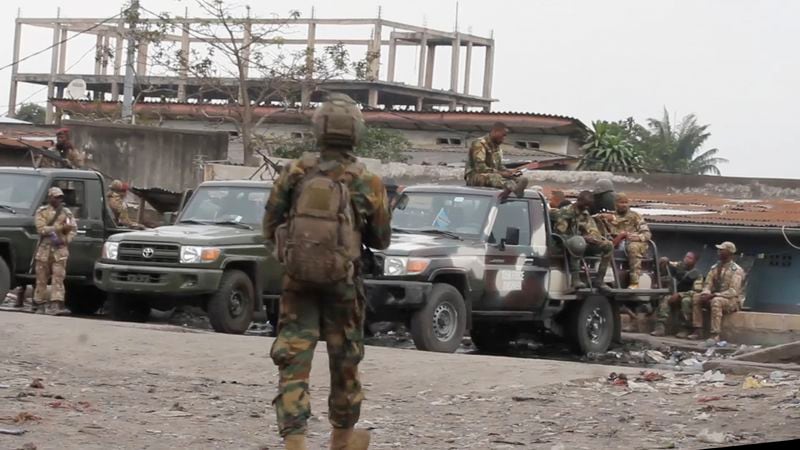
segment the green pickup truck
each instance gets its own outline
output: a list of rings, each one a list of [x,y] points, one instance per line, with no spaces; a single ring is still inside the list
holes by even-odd
[[[283,269],[266,249],[261,234],[261,221],[271,185],[261,181],[212,181],[203,183],[196,189],[173,225],[111,236],[104,244],[102,255],[94,267],[95,284],[109,295],[112,318],[116,320],[146,321],[151,309],[167,310],[179,305],[200,306],[207,312],[212,326],[216,332],[242,334],[249,328],[255,312],[266,310],[273,325],[276,317]]]
[[[69,208],[77,220],[78,226],[76,237],[69,246],[70,254],[67,266],[67,276],[65,282],[67,307],[77,314],[93,314],[103,305],[104,297],[93,285],[93,269],[95,261],[100,255],[103,243],[110,235],[129,230],[116,227],[105,202],[104,191],[106,183],[101,174],[92,171],[63,169],[37,169],[21,167],[0,167],[0,301],[4,299],[9,289],[35,282],[35,275],[31,269],[31,263],[38,241],[38,235],[35,228],[34,215],[37,208],[46,203],[46,191],[53,186],[61,188],[65,194],[65,206]]]

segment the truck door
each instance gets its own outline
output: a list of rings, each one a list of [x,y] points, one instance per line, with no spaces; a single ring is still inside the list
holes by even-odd
[[[61,188],[64,193],[64,206],[70,209],[77,222],[77,234],[69,246],[69,258],[67,264],[67,279],[84,278],[91,279],[94,263],[99,257],[105,235],[105,229],[102,218],[102,191],[99,181],[82,179],[57,178],[52,185]],[[96,199],[93,203],[90,199]]]
[[[533,259],[535,255],[532,229],[531,225],[532,209],[531,202],[527,199],[514,199],[498,205],[497,215],[488,240],[486,253],[485,292],[482,301],[481,309],[514,310],[531,310],[538,301],[536,293],[540,292],[539,277],[534,270]],[[516,239],[516,230],[518,230],[518,239]]]

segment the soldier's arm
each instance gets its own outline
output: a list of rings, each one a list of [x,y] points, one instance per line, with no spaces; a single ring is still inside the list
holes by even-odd
[[[716,267],[712,266],[705,278],[704,284],[703,286],[702,293],[707,294],[712,294],[712,288],[714,284],[715,272],[715,268]]]
[[[363,241],[368,247],[381,250],[385,249],[389,246],[391,238],[391,215],[389,209],[389,203],[385,188],[381,180],[378,176],[371,176],[366,181],[367,198],[370,210],[367,216],[363,236]]]
[[[70,210],[64,207],[64,212],[60,221],[62,225],[62,230],[68,221],[73,225],[64,233],[65,239],[65,243],[67,244],[71,243],[77,234],[74,217]]]
[[[638,237],[641,242],[645,242],[649,241],[652,237],[652,235],[648,225],[642,217],[639,217],[637,229]]]
[[[569,229],[569,216],[567,212],[558,209],[555,218],[556,220],[555,229],[558,233],[563,235],[567,233]]]
[[[505,171],[507,170],[505,166],[502,161],[503,159],[503,155],[502,151],[498,146],[497,153],[497,161],[496,165],[497,171]]]
[[[604,239],[604,236],[601,234],[597,225],[593,218],[589,217],[589,220],[585,224],[585,230],[588,237],[596,241]]]
[[[493,171],[489,168],[486,163],[486,159],[487,155],[485,149],[479,140],[475,140],[471,146],[470,151],[472,155],[472,159],[475,173],[489,173]]]
[[[276,229],[287,220],[291,202],[291,174],[294,163],[291,163],[284,168],[280,176],[273,185],[265,210],[263,222],[263,236],[267,242],[274,244]]]
[[[47,236],[51,234],[56,231],[55,226],[47,226],[47,221],[44,212],[44,207],[36,212],[35,223],[36,228],[37,232],[40,236]]]
[[[741,294],[743,278],[743,273],[742,269],[738,269],[734,271],[730,271],[728,275],[727,275],[729,279],[728,288],[720,292],[718,295],[730,299],[736,299],[740,298]]]

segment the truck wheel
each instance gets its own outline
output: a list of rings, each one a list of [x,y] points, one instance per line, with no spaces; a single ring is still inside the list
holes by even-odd
[[[244,272],[237,270],[228,270],[223,275],[221,285],[218,291],[212,295],[208,302],[208,311],[210,323],[215,331],[224,333],[243,334],[250,326],[253,316],[255,301],[253,284],[250,279]]]
[[[65,302],[66,307],[73,313],[79,315],[93,315],[102,307],[105,301],[105,293],[92,286],[75,286],[67,288]]]
[[[10,288],[10,272],[9,268],[4,259],[0,258],[0,303],[4,302],[7,294]]]
[[[142,323],[147,322],[151,309],[148,303],[140,297],[122,294],[108,294],[111,307],[111,318],[116,321],[137,322]]]
[[[473,324],[473,327],[470,332],[473,345],[482,353],[494,354],[503,353],[508,350],[510,341],[516,337],[516,331],[511,328],[494,325],[483,325],[481,326]]]
[[[587,298],[573,308],[569,323],[569,330],[570,344],[574,352],[581,354],[592,353],[601,353],[607,351],[614,336],[615,321],[613,315],[613,309],[608,299],[603,296],[595,295]]]
[[[466,309],[463,297],[455,287],[447,284],[438,283],[433,286],[429,299],[424,307],[414,313],[411,319],[411,332],[413,340],[417,349],[425,351],[452,353],[458,348],[462,340],[466,326]]]

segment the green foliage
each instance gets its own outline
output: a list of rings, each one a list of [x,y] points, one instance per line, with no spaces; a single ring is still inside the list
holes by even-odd
[[[45,124],[46,111],[45,108],[40,105],[33,103],[25,103],[19,107],[15,114],[16,119],[27,121],[36,124]]]
[[[720,175],[719,165],[728,162],[728,160],[717,156],[719,150],[715,148],[704,151],[701,149],[711,134],[708,131],[709,125],[699,125],[695,114],[689,114],[679,121],[678,126],[674,127],[670,120],[668,112],[665,108],[661,120],[650,118],[648,124],[650,135],[646,143],[653,161],[666,171],[701,175],[706,174]]]
[[[380,128],[368,127],[365,132],[360,144],[355,150],[355,154],[360,157],[378,159],[384,162],[406,162],[409,158],[402,153],[412,145],[404,136],[392,131]],[[260,141],[260,146],[276,157],[293,159],[298,158],[305,152],[311,152],[316,151],[314,138],[304,138],[302,139],[270,139]]]
[[[630,140],[625,128],[618,123],[614,123],[596,120],[593,124],[593,129],[583,147],[584,155],[578,167],[579,170],[596,170],[616,172],[635,173],[645,172],[643,167],[641,154],[636,149]]]

